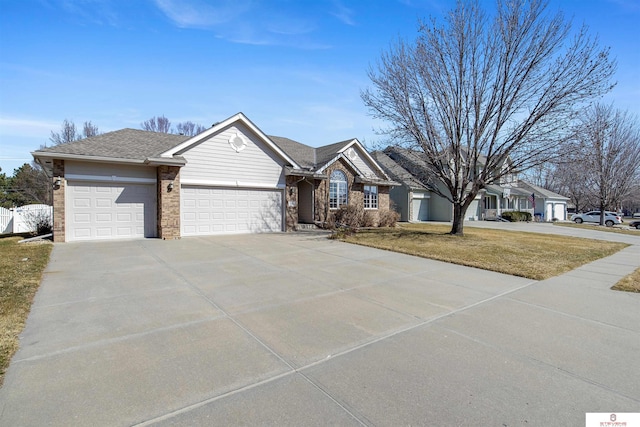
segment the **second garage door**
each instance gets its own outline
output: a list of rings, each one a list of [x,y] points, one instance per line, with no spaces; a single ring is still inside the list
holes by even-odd
[[[413,198],[412,201],[412,221],[427,221],[429,218],[428,213],[428,209],[429,199],[425,198]]]
[[[69,181],[66,192],[67,218],[66,241],[89,240],[103,240],[127,238],[156,237],[156,185],[121,183],[107,183],[76,181]]]
[[[189,186],[183,185],[181,191],[181,235],[187,236],[282,231],[283,206],[282,201],[282,191],[278,190],[244,189],[197,186]]]

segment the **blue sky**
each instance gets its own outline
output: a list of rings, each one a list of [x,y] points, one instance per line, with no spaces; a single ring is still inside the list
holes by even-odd
[[[368,86],[367,70],[395,38],[415,39],[418,18],[440,17],[454,5],[454,0],[351,0],[0,0],[0,168],[9,175],[23,163],[32,161],[30,152],[49,142],[50,131],[58,131],[64,118],[80,125],[89,119],[104,132],[128,127],[139,128],[142,121],[163,114],[174,123],[188,120],[208,126],[241,111],[267,134],[288,137],[315,147],[355,137],[371,147],[382,139],[373,130],[377,126],[361,102],[360,91]],[[604,46],[610,46],[618,62],[617,87],[605,100],[640,115],[640,0],[550,0],[550,11],[560,9],[578,26],[585,22]]]

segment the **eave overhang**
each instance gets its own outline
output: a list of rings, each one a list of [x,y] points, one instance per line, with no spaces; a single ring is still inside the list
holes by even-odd
[[[401,183],[389,180],[360,176],[355,176],[355,182],[364,184],[384,186],[397,187],[402,185]]]
[[[305,177],[322,180],[328,179],[327,174],[317,173],[314,171],[307,170],[289,167],[287,166],[285,169],[285,176],[294,176]]]

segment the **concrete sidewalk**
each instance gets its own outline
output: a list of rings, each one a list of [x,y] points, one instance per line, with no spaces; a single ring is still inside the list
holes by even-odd
[[[0,393],[0,426],[75,425],[584,425],[585,412],[638,412],[640,404],[640,295],[611,291],[610,285],[640,266],[640,241],[616,254],[557,277],[540,282],[327,240],[325,236],[309,234],[277,234],[242,236],[56,245],[21,341]]]

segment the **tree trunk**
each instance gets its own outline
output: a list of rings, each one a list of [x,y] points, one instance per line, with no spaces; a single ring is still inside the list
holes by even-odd
[[[600,219],[599,223],[601,226],[605,225],[605,205],[603,200],[601,200],[600,203]]]
[[[463,231],[464,225],[464,216],[466,209],[461,203],[453,203],[453,221],[452,228],[450,232],[451,235],[462,236],[464,235]]]

